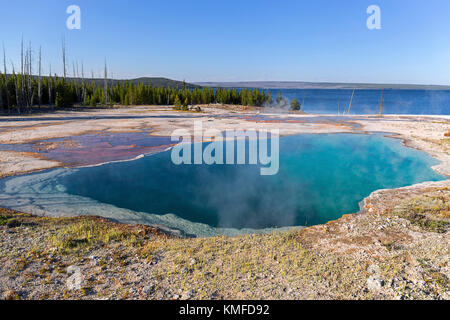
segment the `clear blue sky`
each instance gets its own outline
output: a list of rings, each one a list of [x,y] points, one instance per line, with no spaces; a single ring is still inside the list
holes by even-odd
[[[18,65],[21,35],[26,42],[31,41],[36,53],[41,44],[46,71],[50,62],[56,72],[61,72],[61,37],[65,35],[71,74],[73,60],[84,61],[85,69],[100,74],[105,57],[115,77],[161,76],[188,81],[223,81],[268,80],[390,83],[450,84],[450,0],[341,0],[287,1],[243,0],[239,1],[193,0],[189,1],[157,0],[122,1],[116,0],[14,0],[0,0],[0,40],[4,42],[8,58]],[[81,30],[67,30],[66,25],[66,7],[72,3],[81,7]],[[380,5],[382,29],[369,31],[366,27],[366,8],[372,4]]]

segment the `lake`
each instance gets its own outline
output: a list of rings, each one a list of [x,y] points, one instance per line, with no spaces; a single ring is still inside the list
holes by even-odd
[[[406,114],[429,115],[450,115],[450,90],[410,90],[384,89],[384,114]],[[337,114],[338,110],[338,101],[340,104],[340,111],[348,110],[353,90],[341,89],[266,89],[265,91],[271,91],[274,101],[279,91],[289,101],[295,98],[301,103],[304,101],[304,111],[311,113],[326,113]],[[381,90],[360,89],[355,91],[350,112],[350,114],[378,114],[381,97]]]

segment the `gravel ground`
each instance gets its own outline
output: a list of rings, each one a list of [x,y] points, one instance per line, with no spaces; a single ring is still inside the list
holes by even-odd
[[[450,180],[391,190],[378,190],[364,200],[364,212],[347,215],[326,224],[288,232],[248,236],[183,239],[149,226],[119,224],[97,217],[49,218],[34,216],[0,208],[0,296],[5,299],[445,299],[449,299],[449,258]],[[203,113],[174,112],[163,108],[148,107],[86,112],[61,112],[43,117],[35,115],[25,123],[18,118],[0,122],[0,143],[34,143],[44,139],[100,132],[125,132],[151,129],[154,135],[166,135],[176,128],[192,129],[192,117],[204,120],[209,128],[279,128],[280,123],[257,123],[241,119],[221,117],[233,113],[255,111],[203,106]],[[388,132],[403,140],[406,145],[425,151],[442,162],[434,170],[450,175],[450,122],[446,117],[390,116],[379,118],[365,117],[343,117],[345,121],[353,121],[363,126],[359,129],[340,124],[282,123],[282,134],[336,132]],[[0,177],[65,165],[36,153],[0,151]],[[288,115],[302,120],[311,115]]]
[[[365,200],[366,213],[346,215],[340,219],[326,224],[288,232],[262,235],[184,239],[165,234],[160,230],[146,226],[119,224],[97,217],[51,218],[37,217],[2,209],[0,217],[0,294],[5,299],[449,299],[449,239],[450,199],[449,182],[427,183],[401,189],[377,191]]]

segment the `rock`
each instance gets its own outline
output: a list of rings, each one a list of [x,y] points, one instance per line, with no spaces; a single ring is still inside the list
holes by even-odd
[[[377,291],[381,289],[384,285],[384,281],[382,279],[372,276],[368,278],[367,283],[367,288],[372,291]]]
[[[66,270],[68,274],[72,274],[76,272],[80,272],[80,268],[78,266],[72,265],[68,267],[67,268]]]
[[[67,279],[66,284],[67,288],[70,290],[80,290],[81,288],[81,281],[82,283],[81,275],[77,273],[75,273]]]
[[[83,279],[80,269],[78,266],[72,265],[67,268],[67,273],[72,275],[71,276],[67,278],[66,283],[67,288],[70,290],[80,290]]]
[[[143,291],[143,293],[147,295],[151,293],[153,290],[154,289],[150,286],[145,286],[142,291]]]
[[[187,291],[189,292],[185,292],[181,295],[181,299],[186,300],[190,299],[194,296],[194,292],[191,290]]]
[[[380,272],[380,269],[378,265],[372,264],[373,265],[369,265],[368,269],[367,267],[367,272],[371,274],[377,274],[377,276]]]

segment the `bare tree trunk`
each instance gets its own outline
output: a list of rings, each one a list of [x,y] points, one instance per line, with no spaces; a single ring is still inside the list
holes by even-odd
[[[52,83],[53,79],[52,81],[51,63],[49,66],[49,72],[48,87],[49,101],[49,105],[51,105],[52,107],[52,111],[53,109],[52,98]]]
[[[0,104],[2,108],[2,109],[6,109],[3,107],[5,107],[3,103],[3,93],[2,86],[0,86]],[[2,76],[3,80],[4,80],[4,79]]]
[[[29,95],[28,78],[29,66],[28,68],[29,61],[29,57],[28,48],[25,52],[24,67],[23,66],[24,72],[24,73],[22,76],[22,81],[24,84],[23,88],[22,86],[22,91],[24,92],[22,98],[24,107],[25,105],[27,110],[29,106]]]
[[[65,39],[63,36],[62,43],[62,51],[63,67],[63,73],[64,81],[66,78],[66,52]]]
[[[19,102],[19,95],[17,82],[18,82],[17,78],[15,74],[15,70],[14,65],[11,61],[12,66],[13,76],[13,81],[15,86],[16,104],[18,109],[19,115],[21,112],[21,110]]]
[[[39,110],[41,107],[42,96],[41,87],[41,48],[40,46],[39,52],[39,56],[38,73],[38,102]]]
[[[382,117],[384,106],[384,86],[382,89],[381,99],[379,109],[378,116],[381,117]]]
[[[73,83],[77,84],[76,83],[76,76],[77,78],[76,74],[75,63],[73,60],[72,65],[73,71],[72,82]],[[78,90],[76,85],[74,86],[75,90],[75,94],[77,98],[78,101]]]
[[[21,48],[21,70],[20,68],[21,79],[20,92],[21,90],[20,101],[20,105],[18,101],[18,105],[20,111],[20,109],[22,104],[24,104],[24,89],[25,85],[24,78],[24,54],[23,41],[23,37],[22,35]]]
[[[23,44],[23,37],[22,35],[21,46],[21,74],[25,73],[24,72],[24,59]]]
[[[110,88],[112,89],[114,86],[114,82],[113,78],[114,79],[113,73],[110,69],[109,74],[110,72],[109,87]],[[111,98],[110,99],[111,101]]]
[[[6,100],[8,111],[8,115],[10,112],[9,93],[8,90],[8,79],[6,65],[6,59],[5,48],[3,44],[3,53],[4,71],[5,84],[6,96]]]
[[[84,106],[85,98],[85,90],[84,73],[84,64],[82,60],[81,69],[82,85],[82,90],[81,97],[82,103]]]
[[[349,107],[347,113],[349,116],[351,109],[352,103],[354,95],[356,89],[353,89],[352,95],[350,101]]]
[[[29,107],[29,111],[31,114],[31,108],[33,104],[34,98],[34,92],[32,84],[32,52],[31,41],[29,45],[29,49],[28,54],[29,54],[28,63],[28,93],[29,101],[28,105]]]
[[[107,75],[107,70],[106,59],[105,59],[104,76],[104,89],[105,93],[104,91],[105,97],[105,105],[108,105],[108,92]]]

